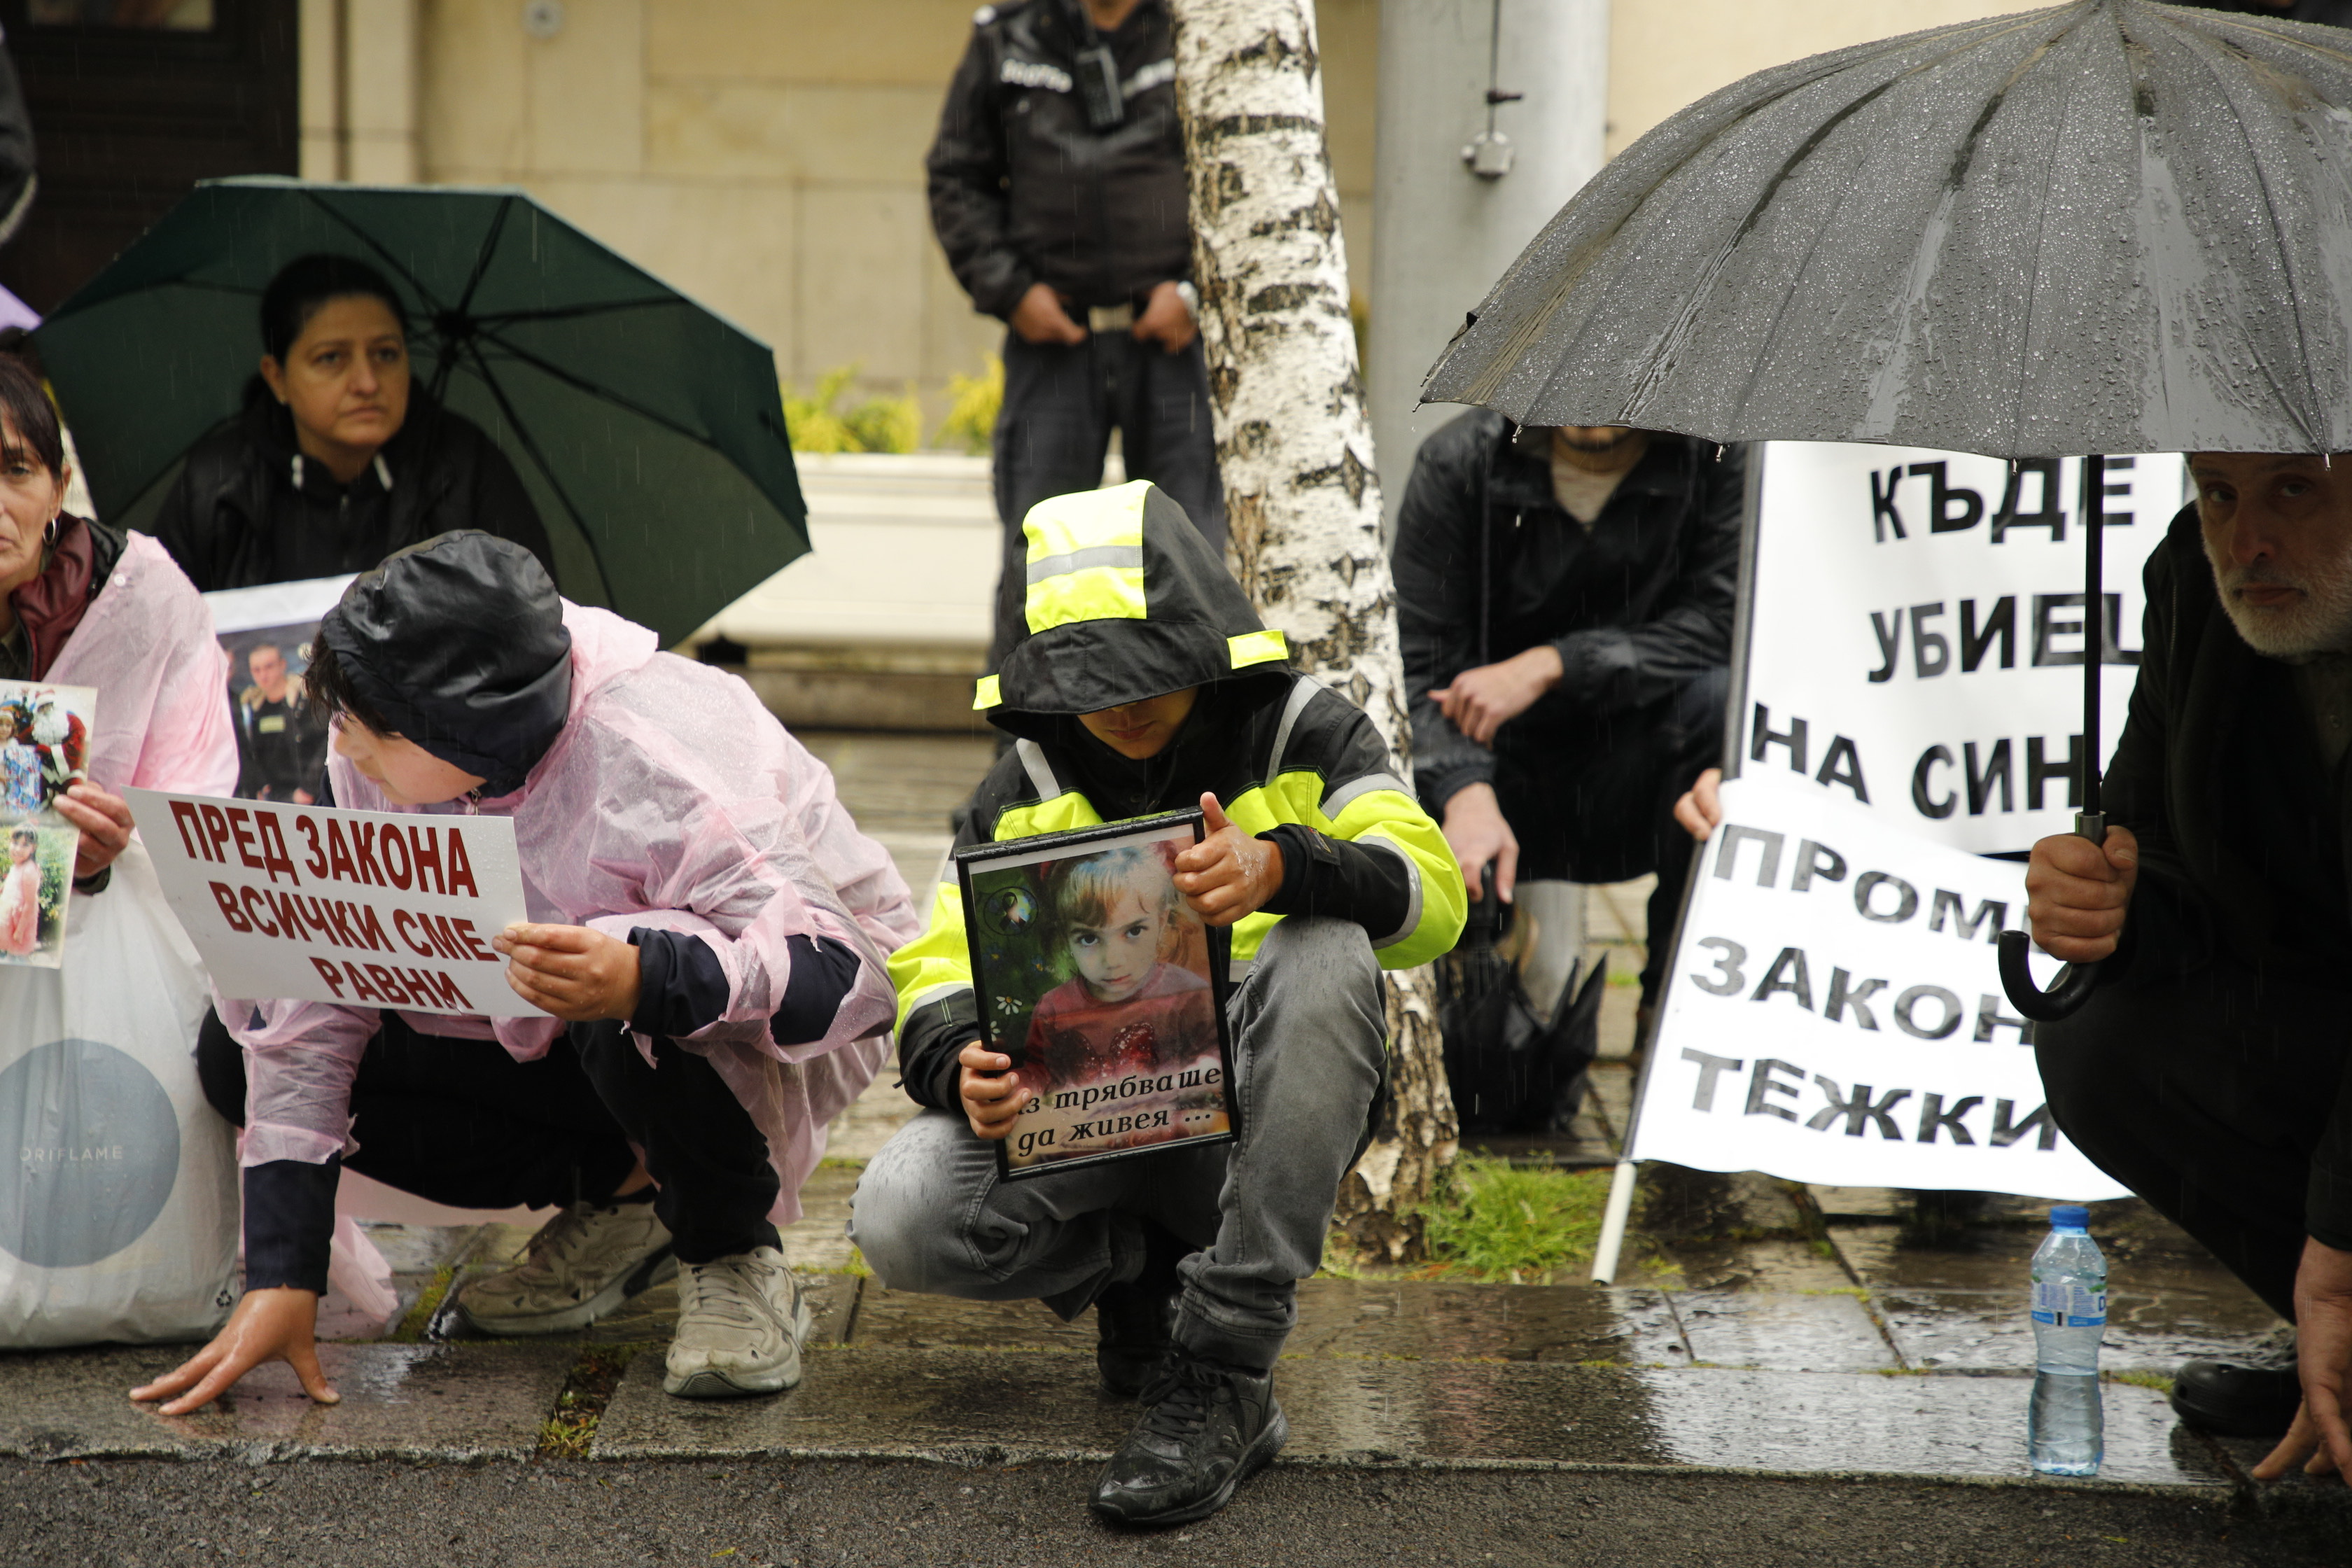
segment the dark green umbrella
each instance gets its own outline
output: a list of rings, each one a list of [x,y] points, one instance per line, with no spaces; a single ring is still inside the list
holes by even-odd
[[[102,516],[134,525],[152,512],[184,450],[238,410],[261,353],[258,300],[273,275],[297,257],[322,251],[362,259],[392,280],[406,302],[417,384],[488,431],[516,468],[546,523],[567,595],[612,607],[674,643],[810,547],[771,350],[745,332],[614,254],[518,190],[350,186],[262,177],[205,182],[47,320],[36,336]]]

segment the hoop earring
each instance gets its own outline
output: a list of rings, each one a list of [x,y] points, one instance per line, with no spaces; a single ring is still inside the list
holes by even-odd
[[[57,543],[59,536],[62,513],[52,517],[45,526],[44,532],[45,544],[53,548]]]

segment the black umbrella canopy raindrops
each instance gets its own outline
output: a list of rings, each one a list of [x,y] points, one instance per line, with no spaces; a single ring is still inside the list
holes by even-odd
[[[448,406],[484,427],[513,463],[547,525],[568,595],[613,607],[674,643],[810,547],[770,349],[583,234],[520,191],[315,184],[273,177],[205,182],[49,318],[36,336],[102,515],[137,526],[191,444],[237,412],[259,356],[258,299],[287,262],[315,251],[354,256],[383,272],[404,296],[417,378]]]
[[[2084,1],[1941,28],[1822,55],[1759,73],[1699,100],[1649,132],[1583,188],[1507,271],[1428,375],[1424,399],[1485,405],[1529,425],[1633,425],[1715,439],[1876,442],[2024,458],[2157,450],[2330,453],[2352,446],[2352,37],[2336,29],[2129,0]],[[2012,1000],[2033,1017],[2060,1016],[2089,994],[2083,965],[2048,999],[2032,992],[2021,936],[2001,953]],[[2100,837],[2097,660],[2085,661],[2084,833]],[[2099,460],[2085,466],[2086,604],[2099,603]]]

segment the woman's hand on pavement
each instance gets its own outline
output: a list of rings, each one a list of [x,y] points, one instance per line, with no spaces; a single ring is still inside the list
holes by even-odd
[[[1189,907],[1211,926],[1229,926],[1258,910],[1282,886],[1286,868],[1278,845],[1248,835],[1227,820],[1214,794],[1203,794],[1200,803],[1205,817],[1206,837],[1176,857],[1174,882]]]
[[[1134,321],[1130,333],[1138,342],[1156,343],[1167,353],[1177,353],[1189,347],[1197,335],[1197,323],[1176,282],[1165,281],[1155,286],[1141,314]]]
[[[74,784],[52,801],[58,812],[80,831],[73,875],[78,879],[90,878],[111,864],[127,847],[135,823],[126,801],[85,780]]]
[[[175,1416],[197,1410],[230,1388],[249,1371],[268,1362],[282,1360],[291,1364],[305,1392],[318,1404],[339,1404],[341,1395],[329,1384],[319,1362],[314,1339],[319,1297],[309,1289],[283,1287],[247,1290],[218,1335],[176,1370],[130,1393],[132,1401],[167,1400],[160,1413]]]
[[[1544,643],[1500,662],[1462,671],[1448,687],[1431,690],[1427,695],[1438,701],[1445,717],[1467,738],[1481,745],[1489,745],[1501,726],[1525,711],[1560,681],[1565,668],[1557,648]]]
[[[1470,900],[1483,899],[1483,872],[1489,861],[1496,865],[1496,889],[1500,901],[1512,902],[1519,850],[1516,837],[1500,810],[1493,785],[1483,781],[1465,785],[1447,799],[1444,808],[1443,832],[1459,865]]]
[[[1089,334],[1068,316],[1057,293],[1046,283],[1034,283],[1022,298],[1009,320],[1010,328],[1025,342],[1035,343],[1056,343],[1072,347],[1087,342]]]
[[[2352,1478],[2352,1425],[2347,1425],[2347,1405],[2352,1405],[2352,1255],[2308,1237],[2294,1285],[2299,1374],[2303,1390],[2303,1404],[2286,1437],[2252,1473],[2259,1480],[2277,1479],[2300,1462],[2308,1474]]]
[[[2110,826],[2103,844],[2072,834],[2046,837],[2032,846],[2026,879],[2029,925],[2035,942],[2047,952],[2070,963],[2104,961],[2116,951],[2137,875],[2137,842],[2130,829]]]
[[[506,975],[510,987],[526,1001],[556,1017],[574,1022],[631,1018],[640,1003],[639,952],[633,944],[585,927],[517,922],[492,938],[491,946],[510,960]]]
[[[1013,1123],[1030,1095],[1026,1087],[1013,1071],[1011,1058],[978,1039],[965,1044],[959,1055],[959,1094],[969,1123],[976,1135],[985,1140],[1002,1140],[1012,1131]]]
[[[1722,821],[1719,790],[1722,775],[1719,768],[1709,768],[1698,775],[1692,787],[1676,801],[1673,812],[1674,819],[1697,840],[1705,843]]]

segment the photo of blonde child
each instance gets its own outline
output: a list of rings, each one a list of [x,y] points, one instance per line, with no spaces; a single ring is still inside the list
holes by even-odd
[[[1189,1064],[1219,1049],[1211,986],[1205,978],[1167,961],[1181,921],[1193,921],[1177,894],[1170,867],[1157,844],[1118,847],[1087,858],[1055,863],[1046,878],[1047,943],[1072,976],[1039,1000],[1030,1018],[1022,1075],[1033,1086],[1083,1083],[1118,1073]]]

